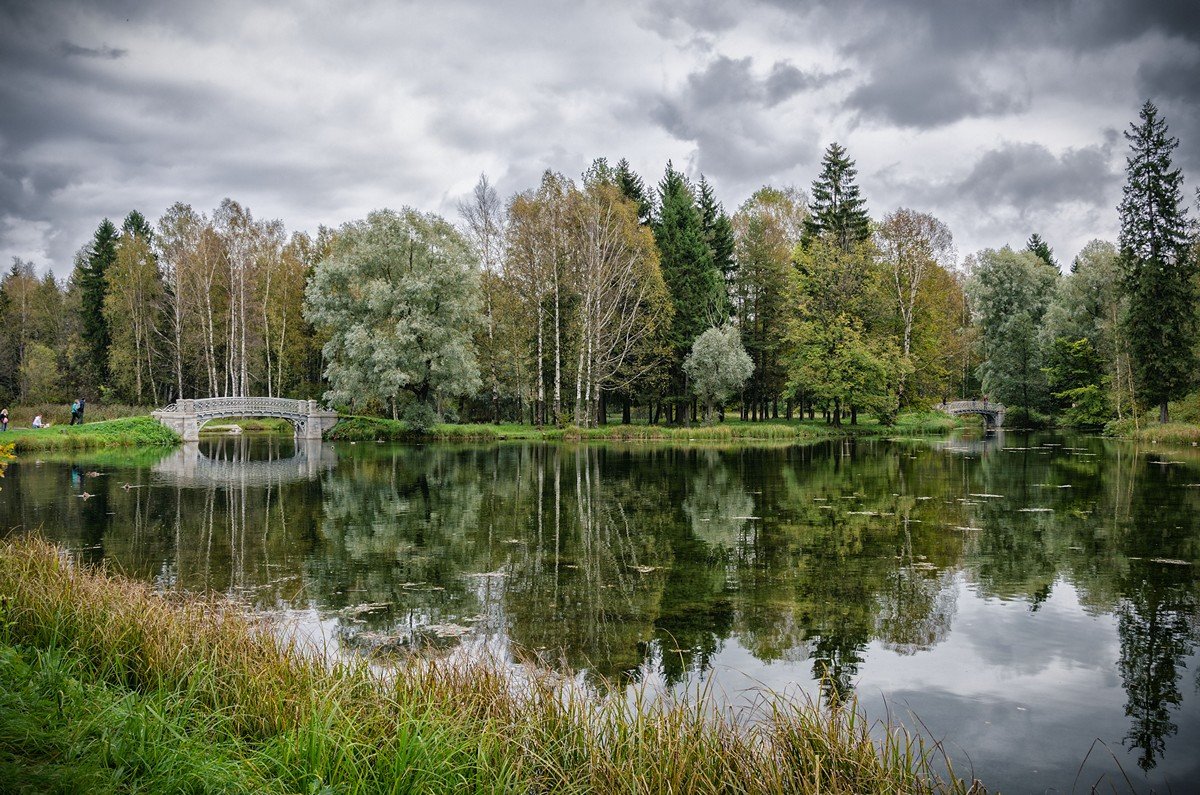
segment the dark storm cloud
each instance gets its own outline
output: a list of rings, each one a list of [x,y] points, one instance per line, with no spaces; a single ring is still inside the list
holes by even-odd
[[[754,60],[749,57],[736,59],[720,56],[689,75],[678,90],[660,95],[649,108],[651,118],[678,139],[696,143],[696,167],[715,179],[754,185],[775,173],[786,170],[798,162],[811,159],[818,143],[798,130],[783,130],[774,122],[773,113],[777,106],[805,92],[820,88],[844,76],[845,72],[829,73],[807,72],[790,63],[778,60],[761,76],[756,73]]]
[[[68,41],[62,41],[59,45],[59,50],[64,56],[73,57],[94,58],[106,60],[115,60],[128,55],[128,50],[121,48],[115,48],[104,45],[94,48],[82,46]]]
[[[1034,143],[1008,143],[983,155],[956,188],[958,196],[968,199],[984,210],[1006,207],[1046,210],[1068,202],[1091,204],[1105,200],[1120,177],[1112,168],[1112,155],[1107,146],[1098,145],[1068,150],[1058,157],[1043,145]]]
[[[1190,176],[1200,171],[1200,16],[1193,3],[1064,0],[964,3],[954,0],[749,1],[735,6],[715,0],[643,0],[633,9],[611,0],[565,6],[553,14],[526,0],[496,5],[453,0],[433,5],[362,0],[351,15],[318,3],[212,1],[205,4],[0,0],[0,259],[17,253],[65,275],[73,254],[104,216],[119,218],[135,206],[152,218],[178,199],[209,209],[227,195],[302,229],[357,218],[375,206],[409,204],[453,215],[456,200],[483,170],[507,193],[533,186],[546,167],[575,176],[596,156],[627,157],[652,182],[666,160],[708,175],[726,206],[734,207],[762,183],[805,185],[815,176],[823,144],[835,139],[849,146],[876,214],[913,203],[950,221],[962,249],[1027,236],[1025,213],[1051,208],[1061,250],[1092,237],[1113,237],[1124,141],[1104,131],[1125,129],[1146,97],[1154,99],[1181,142],[1177,161]]]
[[[861,111],[868,116],[904,127],[924,128],[945,125],[967,117],[1002,116],[1023,110],[1028,106],[1029,98],[1009,91],[988,88],[980,84],[979,78],[957,74],[943,63],[923,62],[904,66],[896,64],[877,69],[872,75],[870,81],[851,92],[847,101],[848,107]]]

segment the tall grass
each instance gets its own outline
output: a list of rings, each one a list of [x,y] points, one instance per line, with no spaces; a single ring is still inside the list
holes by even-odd
[[[937,747],[894,727],[870,726],[854,704],[816,704],[765,694],[762,722],[735,723],[709,700],[652,704],[646,691],[631,699],[593,697],[560,687],[552,677],[533,673],[517,681],[504,667],[486,662],[458,664],[420,655],[381,676],[364,663],[307,655],[259,628],[228,604],[163,597],[143,584],[74,565],[60,550],[39,540],[17,538],[0,549],[0,662],[6,693],[20,696],[6,711],[48,733],[67,703],[75,704],[88,731],[51,737],[47,754],[13,741],[13,732],[0,720],[0,767],[18,776],[34,762],[44,779],[47,759],[105,760],[92,783],[125,791],[148,790],[175,773],[185,777],[178,789],[280,792],[480,792],[587,793],[984,792],[954,777]],[[73,681],[60,697],[48,678]]]
[[[92,449],[100,448],[146,446],[167,446],[179,443],[179,436],[150,417],[133,417],[75,425],[54,425],[45,429],[13,428],[5,433],[0,433],[0,441],[13,444],[17,453],[36,451]]]

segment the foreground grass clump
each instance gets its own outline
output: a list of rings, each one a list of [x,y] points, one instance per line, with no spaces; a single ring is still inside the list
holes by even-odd
[[[155,446],[168,446],[178,444],[180,440],[179,436],[150,417],[135,417],[97,422],[89,422],[82,425],[53,425],[45,429],[14,428],[5,434],[5,441],[14,444],[16,452],[92,449],[110,447]]]
[[[229,604],[165,599],[143,584],[74,566],[57,548],[38,540],[17,539],[0,548],[0,776],[17,791],[489,792],[584,793],[968,792],[965,782],[934,773],[935,751],[898,729],[871,728],[853,705],[821,706],[768,697],[765,718],[751,727],[734,725],[706,702],[657,706],[619,698],[597,699],[558,687],[548,675],[515,681],[503,668],[489,664],[451,665],[434,658],[416,658],[383,678],[361,662],[337,662],[302,653],[253,626]]]

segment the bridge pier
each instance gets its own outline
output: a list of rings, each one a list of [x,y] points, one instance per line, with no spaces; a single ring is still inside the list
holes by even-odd
[[[297,440],[322,440],[324,432],[332,428],[339,420],[336,412],[322,408],[316,400],[297,400],[278,398],[240,397],[222,398],[182,399],[171,405],[152,412],[152,416],[162,424],[179,434],[184,442],[198,442],[200,429],[209,420],[238,417],[269,417],[285,419],[292,423]]]

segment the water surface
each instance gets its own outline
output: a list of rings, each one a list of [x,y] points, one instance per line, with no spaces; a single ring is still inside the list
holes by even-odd
[[[823,674],[828,687],[857,693],[870,715],[919,721],[991,787],[1011,792],[1087,791],[1096,780],[1184,793],[1200,779],[1200,587],[1200,451],[1159,449],[1073,435],[1009,433],[982,439],[839,441],[810,446],[447,445],[299,444],[279,439],[220,438],[173,451],[22,459],[10,466],[0,492],[0,527],[40,530],[87,561],[102,561],[164,587],[228,593],[260,609],[285,612],[305,631],[349,649],[403,648],[418,641],[461,651],[488,647],[512,658],[580,672],[584,680],[687,690],[706,682],[734,702],[755,686],[816,692]]]

